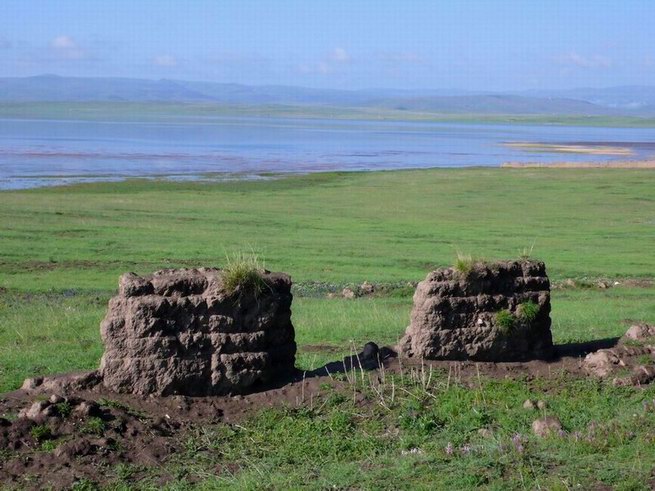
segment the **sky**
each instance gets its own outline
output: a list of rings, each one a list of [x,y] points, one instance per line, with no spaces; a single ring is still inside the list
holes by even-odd
[[[259,85],[274,84],[346,89],[379,88],[490,90],[556,89],[626,85],[655,85],[655,0],[348,0],[0,0],[0,77],[50,75],[199,80]]]

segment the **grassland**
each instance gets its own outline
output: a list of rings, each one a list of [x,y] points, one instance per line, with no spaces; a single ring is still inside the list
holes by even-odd
[[[0,193],[0,367],[0,392],[15,389],[26,376],[96,367],[101,351],[98,324],[121,271],[147,272],[160,267],[222,265],[233,251],[255,249],[270,269],[288,271],[298,284],[292,313],[299,344],[298,365],[308,369],[347,354],[351,345],[373,340],[382,344],[394,343],[408,322],[412,293],[348,300],[311,294],[312,281],[324,281],[338,288],[345,283],[417,281],[432,267],[452,264],[457,250],[484,258],[514,257],[534,245],[532,255],[546,261],[551,278],[608,278],[622,283],[614,288],[561,289],[553,292],[553,335],[558,344],[619,337],[631,320],[655,321],[654,287],[625,286],[625,279],[655,277],[655,174],[648,170],[598,169],[469,169],[309,175],[267,181],[212,184],[133,181]],[[198,428],[185,447],[164,469],[108,469],[117,489],[158,487],[163,475],[172,489],[263,488],[465,489],[481,486],[491,489],[586,489],[602,485],[620,489],[647,489],[654,469],[655,389],[615,388],[589,380],[554,379],[480,380],[475,389],[446,381],[446,374],[436,374],[430,387],[407,381],[402,396],[364,407],[329,390],[321,407],[271,410],[240,424]],[[532,416],[520,407],[527,397],[543,398],[564,423],[565,435],[539,441],[530,435]],[[491,439],[477,431],[491,428]]]
[[[440,170],[367,173],[317,174],[260,182],[237,182],[214,184],[133,181],[0,193],[0,286],[19,291],[114,290],[118,275],[125,271],[145,272],[166,266],[219,265],[234,251],[254,249],[265,260],[268,269],[288,271],[296,281],[320,280],[342,282],[420,280],[430,268],[451,264],[457,250],[488,258],[513,257],[534,245],[533,254],[547,262],[551,277],[651,277],[655,268],[655,255],[649,253],[655,240],[655,177],[651,170],[486,169]]]
[[[383,108],[333,107],[324,105],[302,106],[272,104],[268,105],[244,105],[205,103],[128,102],[2,102],[0,106],[0,118],[15,119],[37,119],[105,121],[209,122],[211,118],[232,117],[273,117],[319,119],[368,120],[480,123],[485,124],[534,124],[576,126],[622,127],[655,127],[655,118],[626,116],[594,116],[558,115],[453,113],[391,109]]]

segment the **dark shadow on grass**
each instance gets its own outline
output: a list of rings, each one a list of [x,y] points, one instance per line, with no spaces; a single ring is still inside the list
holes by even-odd
[[[341,374],[353,371],[366,370],[375,370],[393,358],[397,357],[397,353],[387,347],[378,347],[374,342],[368,342],[362,351],[356,355],[348,356],[341,360],[327,363],[321,367],[310,371],[304,371],[297,369],[285,376],[280,377],[265,384],[256,384],[245,393],[258,392],[271,389],[280,388],[288,384],[312,378]],[[547,364],[560,362],[563,358],[581,358],[600,349],[607,349],[615,347],[620,339],[619,337],[611,337],[585,342],[554,345],[552,350],[546,356],[536,356],[518,360],[514,359],[508,360],[471,360],[467,359],[449,360],[429,360],[433,362],[466,362],[494,364],[515,364],[520,365],[532,361],[540,361]]]
[[[554,346],[554,359],[556,360],[563,357],[583,357],[590,353],[594,352],[601,349],[609,349],[615,347],[620,339],[620,337],[613,337],[585,342],[560,344]]]
[[[303,376],[308,377],[320,377],[340,373],[345,373],[354,370],[373,370],[379,368],[385,361],[397,356],[395,352],[387,347],[383,347],[379,348],[375,343],[371,342],[365,344],[363,351],[355,355],[345,357],[343,360],[339,361],[330,362],[314,370],[305,372]]]

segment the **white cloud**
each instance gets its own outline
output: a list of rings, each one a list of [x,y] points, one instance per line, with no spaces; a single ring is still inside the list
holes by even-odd
[[[606,69],[611,67],[613,63],[609,57],[595,54],[588,56],[581,55],[576,52],[572,51],[560,56],[556,57],[556,61],[561,64],[573,66],[588,69]]]
[[[351,57],[349,53],[344,49],[340,47],[336,47],[330,52],[328,56],[328,60],[333,62],[340,63],[345,63],[351,61]]]
[[[55,58],[65,60],[81,60],[90,58],[88,52],[78,45],[78,43],[71,37],[67,35],[59,35],[51,40],[50,45],[51,51]]]
[[[154,57],[152,61],[154,65],[162,67],[174,67],[178,65],[178,61],[176,57],[168,54],[160,55]]]
[[[78,49],[77,43],[69,36],[61,35],[54,38],[51,42],[51,46],[55,49],[61,49],[65,50],[72,49]]]

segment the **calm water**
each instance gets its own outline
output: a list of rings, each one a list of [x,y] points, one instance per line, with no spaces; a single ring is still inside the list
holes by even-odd
[[[264,173],[300,173],[329,170],[366,170],[437,167],[496,166],[508,161],[529,161],[534,162],[623,159],[627,157],[528,152],[505,147],[501,143],[531,141],[561,143],[578,142],[629,143],[636,153],[630,159],[641,158],[655,154],[655,129],[457,124],[441,123],[300,120],[296,119],[217,118],[205,122],[155,123],[136,123],[0,120],[0,189],[15,189],[93,180],[115,180],[127,177],[159,177],[175,179],[207,179],[252,178]]]

